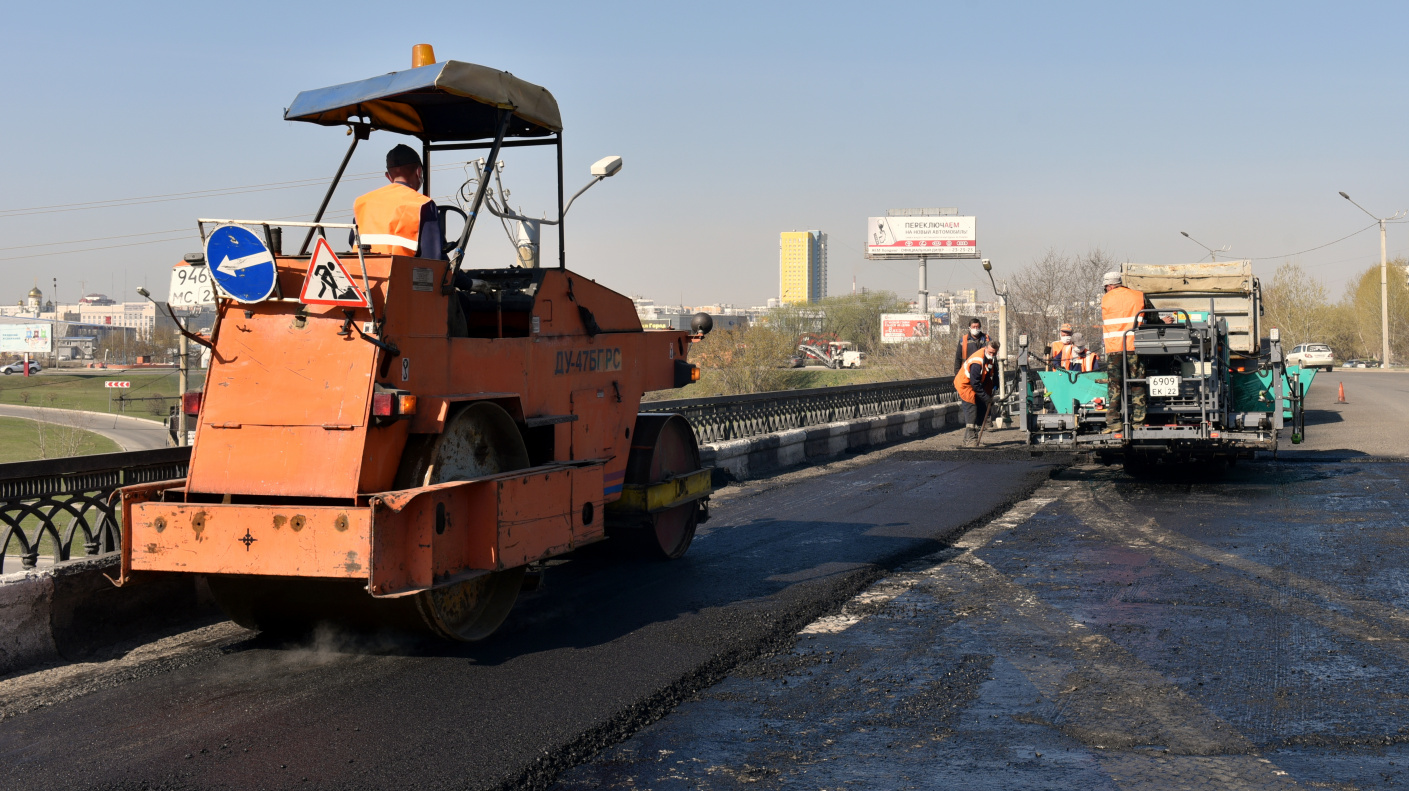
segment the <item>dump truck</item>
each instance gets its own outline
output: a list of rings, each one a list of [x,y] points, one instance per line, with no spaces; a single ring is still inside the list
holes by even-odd
[[[831,369],[860,368],[866,354],[856,350],[853,343],[836,339],[834,335],[823,335],[815,333],[808,333],[801,336],[798,340],[796,359],[800,361],[799,367],[810,359],[814,360]]]
[[[355,627],[409,629],[463,642],[484,639],[502,623],[523,586],[529,566],[608,538],[644,548],[664,560],[682,557],[707,511],[711,480],[690,425],[677,414],[637,414],[643,392],[683,386],[699,376],[688,360],[689,332],[644,330],[629,298],[566,266],[562,123],[553,94],[506,72],[458,61],[436,62],[418,46],[419,63],[407,70],[298,94],[284,119],[346,129],[353,139],[314,221],[198,220],[206,252],[188,259],[209,268],[219,288],[216,315],[208,336],[181,330],[212,351],[204,390],[186,397],[197,423],[188,477],[122,488],[121,585],[164,574],[204,574],[218,603],[233,620],[250,628],[291,633],[327,620]],[[375,132],[409,136],[423,153],[426,174],[438,152],[481,150],[470,202],[458,211],[464,230],[438,241],[443,257],[372,254],[354,224],[322,222],[324,210],[356,146]],[[532,221],[557,228],[557,263],[546,267],[507,244],[501,258],[465,266],[467,243],[482,208],[508,214],[507,201],[485,202],[503,148],[545,146],[557,163],[557,215]],[[282,253],[283,230],[307,235],[298,254]],[[592,184],[620,169],[619,157],[594,164]],[[339,256],[330,249],[343,237],[355,248]],[[441,206],[442,233],[457,207]]]
[[[1132,332],[1135,351],[1147,370],[1144,378],[1125,377],[1119,414],[1107,412],[1108,372],[1038,371],[1025,335],[1018,338],[1018,421],[1029,447],[1036,452],[1088,452],[1104,463],[1120,462],[1133,471],[1143,471],[1158,464],[1196,462],[1230,463],[1262,453],[1275,454],[1282,431],[1289,428],[1291,441],[1299,444],[1304,433],[1304,397],[1316,373],[1286,364],[1276,327],[1263,334],[1261,288],[1250,261],[1166,265],[1126,263],[1121,270],[1123,284],[1146,294],[1160,323],[1145,315]],[[1147,390],[1147,418],[1144,425],[1133,425],[1130,409],[1130,385],[1142,384]],[[1100,328],[1092,328],[1093,337],[1101,337]]]

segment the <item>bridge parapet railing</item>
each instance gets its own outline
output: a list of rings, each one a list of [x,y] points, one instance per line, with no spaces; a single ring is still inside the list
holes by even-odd
[[[98,555],[118,550],[121,539],[120,513],[112,493],[124,486],[186,477],[191,448],[179,447],[162,449],[0,464],[0,573],[36,567],[42,554],[62,563],[78,555]],[[949,378],[938,378],[642,403],[641,412],[679,412],[692,424],[701,443],[718,442],[860,418],[872,417],[954,402],[958,397]]]
[[[73,559],[76,541],[82,555],[96,555],[116,551],[121,544],[120,519],[112,494],[122,486],[186,477],[190,454],[190,447],[125,452],[0,464],[0,573],[15,571],[15,560],[20,568],[31,569],[37,565],[42,552],[58,562]]]
[[[646,402],[641,405],[641,412],[672,412],[680,414],[691,423],[701,443],[718,442],[866,417],[874,417],[954,402],[959,399],[951,378],[941,378],[897,381],[693,399],[681,399]]]

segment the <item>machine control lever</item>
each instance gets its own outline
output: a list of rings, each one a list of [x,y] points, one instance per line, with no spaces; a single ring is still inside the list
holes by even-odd
[[[400,356],[401,352],[395,344],[375,337],[364,332],[362,328],[359,326],[354,328],[356,328],[360,337],[387,353],[391,357]],[[344,331],[353,326],[350,316],[352,311],[348,311],[349,316],[348,323],[344,325]]]

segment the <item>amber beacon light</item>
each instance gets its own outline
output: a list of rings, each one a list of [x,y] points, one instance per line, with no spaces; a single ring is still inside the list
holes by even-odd
[[[436,60],[433,47],[431,44],[418,44],[413,46],[412,63],[412,68],[418,68],[424,66],[436,64]]]

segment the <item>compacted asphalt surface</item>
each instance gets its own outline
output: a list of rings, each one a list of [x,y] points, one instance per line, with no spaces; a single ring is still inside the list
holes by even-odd
[[[1117,468],[1068,467],[1000,518],[874,584],[842,608],[801,629],[793,648],[755,658],[660,721],[559,778],[556,789],[884,788],[888,789],[1399,788],[1409,783],[1409,580],[1404,561],[1409,539],[1409,459],[1405,459],[1409,374],[1333,373],[1312,390],[1307,443],[1218,475],[1136,481]],[[1337,380],[1346,382],[1348,405],[1334,405]]]
[[[297,642],[271,641],[222,621],[134,646],[102,661],[67,664],[0,680],[0,788],[544,788],[575,789],[854,788],[1396,788],[1409,755],[1409,577],[1405,573],[1409,374],[1336,371],[1313,386],[1307,442],[1215,475],[1134,479],[1116,467],[1069,466],[1064,459],[1031,460],[1013,446],[1014,432],[994,432],[995,448],[958,451],[956,432],[724,490],[686,558],[669,564],[628,557],[607,542],[550,569],[542,589],[524,595],[503,631],[487,644],[463,647],[325,633]],[[1349,405],[1335,405],[1336,381],[1345,381]]]

